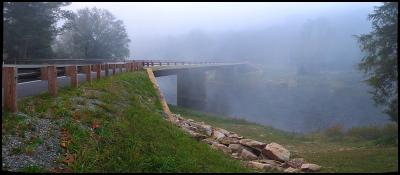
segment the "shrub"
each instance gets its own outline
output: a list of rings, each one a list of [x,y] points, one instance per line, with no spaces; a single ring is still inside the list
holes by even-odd
[[[382,127],[376,126],[378,125],[374,125],[359,127],[354,127],[349,129],[346,134],[348,136],[368,140],[373,140],[375,144],[382,145],[394,145],[398,144],[398,126],[396,123],[392,122],[392,123],[387,124]]]
[[[342,124],[339,123],[335,123],[330,126],[330,127],[325,130],[325,134],[327,137],[336,139],[341,138],[344,136],[344,128]]]
[[[348,136],[364,139],[369,140],[373,140],[379,138],[382,134],[381,135],[381,130],[378,126],[374,125],[370,125],[368,126],[358,127],[354,127],[349,129],[346,134]]]

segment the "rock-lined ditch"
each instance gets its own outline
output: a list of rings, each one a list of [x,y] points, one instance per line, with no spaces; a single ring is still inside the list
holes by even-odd
[[[315,172],[320,170],[321,166],[307,162],[302,158],[290,158],[290,151],[285,148],[280,144],[272,142],[268,144],[254,140],[242,137],[235,133],[225,130],[225,129],[213,127],[202,122],[197,122],[191,119],[186,119],[177,114],[172,114],[172,122],[181,128],[195,139],[209,145],[213,149],[219,150],[235,159],[241,160],[243,164],[248,167],[263,171],[270,170],[280,171],[289,173],[310,172]]]

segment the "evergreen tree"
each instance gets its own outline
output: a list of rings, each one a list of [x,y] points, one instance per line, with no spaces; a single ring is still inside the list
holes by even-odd
[[[3,29],[3,54],[6,53],[9,59],[28,58],[51,58],[53,54],[51,47],[52,42],[56,36],[64,27],[57,27],[57,21],[61,19],[70,17],[71,12],[65,10],[61,10],[61,7],[69,5],[71,3],[63,2],[3,2]]]
[[[393,121],[398,122],[398,76],[397,53],[398,45],[397,41],[398,33],[398,2],[385,2],[382,6],[376,7],[373,13],[368,16],[369,20],[372,21],[372,26],[373,30],[368,34],[356,36],[361,46],[360,47],[362,51],[366,53],[366,56],[364,57],[359,65],[359,69],[363,71],[369,77],[366,81],[369,85],[373,87],[372,95],[376,104],[382,107],[386,114],[388,114]]]

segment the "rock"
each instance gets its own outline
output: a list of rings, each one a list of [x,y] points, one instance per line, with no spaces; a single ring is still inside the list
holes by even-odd
[[[282,166],[282,163],[278,161],[266,159],[260,159],[262,160],[257,160],[257,162],[259,162],[273,165],[274,166]]]
[[[224,153],[228,153],[231,154],[232,152],[230,148],[222,144],[217,143],[213,143],[211,146],[212,148],[223,151]]]
[[[303,165],[302,164],[306,163],[304,159],[302,158],[293,158],[295,159],[291,159],[287,162],[285,163],[290,167],[295,168],[299,168]]]
[[[262,149],[262,154],[263,154],[271,159],[281,161],[285,161],[283,162],[289,161],[290,156],[290,152],[282,146],[276,143],[273,142],[267,145],[266,145],[264,149]]]
[[[236,152],[239,153],[243,150],[241,149],[244,149],[244,146],[240,144],[229,144],[228,148],[229,147],[232,151],[232,152]]]
[[[230,132],[224,129],[220,128],[216,128],[216,130],[222,133],[227,136],[228,134],[229,136]]]
[[[254,161],[248,161],[247,164],[247,166],[255,169],[262,170],[267,170],[272,168],[271,165],[258,162]]]
[[[202,140],[201,141],[206,143],[210,145],[212,145],[214,143],[219,143],[211,138],[207,138]]]
[[[245,149],[242,149],[240,156],[242,159],[247,160],[256,160],[257,158],[257,156],[251,152]]]
[[[205,133],[206,134],[209,136],[212,136],[212,127],[209,125],[200,125],[200,126]]]
[[[243,137],[236,134],[231,134],[233,133],[226,135],[231,138],[242,139]]]
[[[266,144],[261,142],[250,139],[241,139],[239,142],[240,144],[254,148],[259,149],[263,149],[266,145]]]
[[[238,140],[234,138],[226,137],[224,137],[220,139],[219,142],[226,145],[239,143],[239,140]]]
[[[298,173],[301,171],[299,169],[295,169],[295,168],[290,167],[286,169],[285,168],[284,172],[289,173]]]
[[[195,127],[197,132],[199,132],[209,136],[212,136],[212,127],[209,125],[207,125],[199,123],[191,123],[191,126]]]
[[[192,137],[199,141],[204,139],[208,137],[205,135],[194,132],[192,132],[191,135]]]
[[[305,163],[306,164],[302,164],[300,170],[306,172],[312,172],[319,171],[321,168],[321,166],[315,164]]]
[[[207,136],[193,131],[184,127],[183,126],[183,130],[190,134],[192,138],[195,138],[197,140],[203,140],[203,139],[207,138]]]
[[[222,133],[216,130],[214,130],[212,134],[212,137],[216,139],[217,140],[221,139],[222,138],[226,136]]]

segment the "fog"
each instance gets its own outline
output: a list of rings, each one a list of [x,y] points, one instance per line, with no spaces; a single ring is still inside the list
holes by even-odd
[[[123,20],[129,36],[132,41],[130,45],[131,59],[210,60],[230,62],[245,62],[254,66],[254,71],[246,72],[224,80],[215,80],[212,75],[207,77],[207,106],[204,110],[239,118],[244,118],[250,121],[294,132],[307,132],[326,128],[336,123],[340,123],[347,127],[374,124],[381,124],[388,122],[388,118],[374,105],[368,92],[369,88],[361,81],[365,78],[355,67],[363,56],[353,35],[368,33],[371,29],[370,23],[367,19],[367,14],[373,12],[374,7],[382,4],[377,2],[359,3],[246,3],[112,3],[75,2],[66,9],[75,10],[88,6],[108,9],[118,19]],[[169,104],[176,104],[176,76],[157,78]]]

